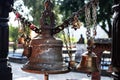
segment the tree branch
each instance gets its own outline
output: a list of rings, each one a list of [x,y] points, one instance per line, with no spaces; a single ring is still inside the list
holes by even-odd
[[[99,25],[107,34],[108,36],[108,30],[104,27],[102,26],[104,25],[100,25],[99,23]]]

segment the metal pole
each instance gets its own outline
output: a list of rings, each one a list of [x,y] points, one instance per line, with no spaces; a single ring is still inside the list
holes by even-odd
[[[8,51],[9,39],[9,33],[8,20],[9,22],[8,17],[10,10],[11,12],[10,8],[12,4],[13,6],[13,0],[0,0],[0,79],[3,80],[12,80],[12,78],[11,67],[8,65],[7,60]]]
[[[44,73],[44,80],[49,80],[49,74],[48,73]]]

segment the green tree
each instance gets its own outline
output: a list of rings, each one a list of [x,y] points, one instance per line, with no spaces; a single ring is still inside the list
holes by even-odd
[[[107,0],[105,3],[105,0],[100,0],[99,2],[99,6],[100,8],[98,12],[98,17],[97,21],[99,25],[108,35],[108,37],[111,37],[112,25],[112,17],[113,13],[112,10],[113,0]],[[107,28],[108,26],[108,30]],[[101,23],[103,24],[100,24]]]
[[[112,37],[111,36],[112,23],[111,21],[112,19],[111,20],[112,16],[112,7],[113,3],[112,5],[113,1],[111,0],[105,0],[107,1],[103,0],[99,0],[99,6],[97,12],[97,23],[108,35],[108,37]],[[71,15],[74,11],[75,12],[84,6],[85,2],[89,0],[65,0],[60,4],[62,4],[60,8],[60,9],[62,13],[63,15],[64,13],[64,19]],[[84,12],[83,15],[80,15],[80,19],[83,23],[85,21],[84,18],[85,20],[84,16]]]
[[[13,27],[11,24],[9,27],[9,41],[11,41],[16,42],[16,41],[18,38],[18,33],[19,35],[18,31],[18,27]]]
[[[31,14],[33,17],[33,22],[35,25],[39,25],[39,20],[41,16],[41,14],[44,10],[44,1],[46,0],[23,0],[26,6],[28,6],[28,8],[32,8]],[[60,16],[59,12],[60,14],[59,7],[58,2],[59,2],[61,1],[53,0],[52,0],[53,2],[54,7],[53,12],[55,13],[56,23],[57,24],[61,23],[59,22],[61,21],[59,16]]]
[[[32,8],[32,12],[31,12],[34,19],[33,21],[36,26],[36,24],[39,25],[39,19],[41,16],[42,11],[43,13],[44,7],[44,1],[46,0],[23,0],[26,6],[29,6],[27,7]],[[53,3],[54,7],[53,11],[55,15],[55,23],[56,25],[60,25],[63,21],[62,20],[62,16],[65,16],[63,15],[62,15],[60,11],[60,7],[62,3],[62,0],[51,0]],[[63,36],[61,32],[59,34],[55,35],[57,37],[62,39],[64,43],[64,40],[62,36]],[[76,41],[75,38],[72,37],[71,39],[74,43]],[[77,2],[77,4],[79,4],[83,2],[78,2],[80,1],[76,0]],[[77,10],[79,7],[79,6],[75,9]],[[72,3],[72,4],[76,4],[76,3]],[[67,8],[65,7],[67,6],[63,7],[63,8]],[[85,4],[81,5],[83,6]],[[81,0],[83,1],[85,0]],[[73,8],[72,10],[74,10]]]
[[[18,27],[13,27],[11,24],[9,27],[9,40],[10,42],[14,42],[13,46],[12,44],[13,50],[14,53],[17,47],[18,33],[19,35],[18,31]]]
[[[43,1],[45,0],[23,0],[26,6],[28,6],[28,8],[32,8],[31,14],[33,17],[33,23],[37,25],[39,25],[39,20],[42,12],[44,8],[43,4],[45,3]]]
[[[84,6],[85,2],[84,4],[84,0],[65,0],[62,2],[61,3],[60,10],[62,15],[63,13],[63,20],[72,15],[72,13],[77,11]],[[81,18],[85,19],[82,17],[81,17]]]

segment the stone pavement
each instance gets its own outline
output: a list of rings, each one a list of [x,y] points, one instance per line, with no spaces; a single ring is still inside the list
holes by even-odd
[[[38,74],[28,73],[21,70],[21,69],[23,65],[24,64],[21,64],[10,62],[11,66],[12,66],[13,80],[44,80],[44,75],[42,74]],[[87,74],[80,73],[76,72],[68,72],[70,73],[60,74],[50,74],[49,76],[49,80],[69,80],[67,79],[74,80],[91,80],[91,77],[87,77]],[[114,80],[112,78],[108,77],[103,77],[102,75],[101,80]]]
[[[13,76],[13,80],[44,80],[44,75],[42,74],[38,74],[28,73],[21,70],[21,69],[23,65],[23,64],[18,63],[10,62],[12,69]],[[49,80],[91,80],[91,77],[88,77],[87,74],[85,74],[77,72],[68,72],[70,73],[58,74],[49,74]],[[114,80],[110,77],[105,77],[101,76],[101,80]],[[16,54],[17,52],[21,52],[21,50],[17,50]],[[10,55],[12,53],[10,50]]]

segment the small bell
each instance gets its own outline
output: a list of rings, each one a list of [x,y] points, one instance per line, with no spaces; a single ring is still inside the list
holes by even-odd
[[[82,59],[80,63],[77,68],[78,71],[89,73],[98,71],[97,65],[96,62],[97,58],[96,54],[92,52],[93,53],[85,52],[86,53],[82,54]]]
[[[25,42],[25,34],[22,34],[18,39],[18,44],[24,44]]]
[[[80,63],[77,67],[77,70],[81,72],[89,73],[96,72],[98,71],[97,62],[97,57],[95,53],[93,52],[92,51],[93,41],[92,40],[88,40],[88,44],[89,48],[88,46],[88,51],[82,54],[82,59]]]
[[[22,37],[18,38],[18,44],[24,44],[24,39],[25,38]]]
[[[31,39],[27,34],[27,36],[24,40],[24,48],[23,55],[27,57],[28,59],[31,55],[32,47],[30,46],[31,40]]]

